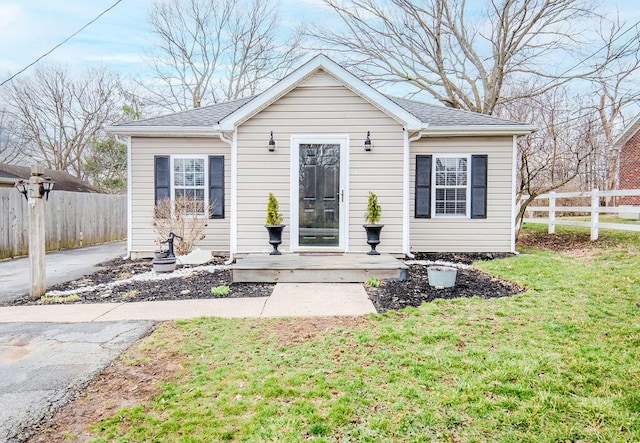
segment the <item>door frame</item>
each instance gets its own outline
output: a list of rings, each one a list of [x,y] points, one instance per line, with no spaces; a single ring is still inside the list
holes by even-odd
[[[290,200],[291,204],[290,213],[291,234],[290,243],[292,252],[303,251],[333,251],[348,252],[349,224],[349,156],[350,146],[348,134],[301,134],[291,136],[290,151]],[[307,246],[300,247],[299,242],[299,212],[300,148],[300,144],[340,144],[340,172],[339,176],[340,184],[339,188],[342,194],[339,205],[339,247]]]

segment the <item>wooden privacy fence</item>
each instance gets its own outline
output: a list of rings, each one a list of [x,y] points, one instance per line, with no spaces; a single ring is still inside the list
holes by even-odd
[[[599,222],[599,214],[604,213],[618,213],[634,214],[637,220],[640,213],[640,207],[610,206],[601,206],[601,199],[609,197],[634,196],[640,196],[640,189],[608,191],[593,190],[585,192],[549,193],[538,196],[533,200],[548,200],[548,206],[530,206],[526,209],[529,213],[542,212],[548,213],[548,218],[527,217],[524,222],[548,224],[548,233],[555,233],[555,225],[562,225],[591,227],[591,240],[594,241],[598,239],[600,228],[633,231],[640,231],[640,224],[604,223]],[[591,221],[580,221],[556,219],[557,213],[588,213]],[[558,201],[565,199],[578,199],[590,198],[590,206],[558,206]]]
[[[45,204],[46,251],[97,244],[126,238],[127,224],[126,195],[98,194],[58,191],[54,188]],[[28,254],[28,202],[15,188],[0,188],[0,259]]]

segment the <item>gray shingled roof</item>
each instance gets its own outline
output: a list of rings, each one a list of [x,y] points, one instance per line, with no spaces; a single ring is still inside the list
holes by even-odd
[[[137,127],[144,126],[154,127],[155,126],[166,126],[187,127],[212,126],[217,125],[220,120],[232,113],[257,96],[252,96],[227,102],[215,104],[167,115],[141,120],[134,121],[117,125],[121,127],[133,126]]]
[[[388,96],[388,98],[426,124],[433,126],[470,126],[523,125],[521,123],[478,113],[429,104],[401,98]],[[183,127],[208,127],[216,125],[223,119],[249,102],[257,96],[254,96],[216,104],[163,116],[121,124],[116,126],[125,127],[129,126],[136,127],[144,126],[151,127],[162,127],[166,126]]]
[[[100,193],[100,190],[89,183],[78,178],[66,172],[48,169],[44,169],[44,176],[52,178],[55,182],[54,187],[55,190],[77,192]],[[0,163],[0,177],[17,180],[18,179],[29,180],[31,173],[31,168],[29,167],[3,163]]]
[[[522,123],[503,119],[484,114],[441,106],[419,102],[402,98],[388,96],[388,98],[423,122],[433,126],[472,126],[479,125],[483,126],[490,125],[522,125]]]

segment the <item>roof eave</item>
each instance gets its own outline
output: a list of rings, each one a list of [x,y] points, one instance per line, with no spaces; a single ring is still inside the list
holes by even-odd
[[[472,136],[479,135],[486,136],[490,135],[499,136],[526,135],[536,131],[538,127],[531,125],[457,125],[437,126],[429,125],[421,130],[422,135],[426,137],[433,136]]]
[[[119,135],[140,136],[162,136],[166,137],[195,136],[215,136],[219,134],[220,130],[218,125],[212,126],[117,126],[106,126],[104,129],[108,132]]]

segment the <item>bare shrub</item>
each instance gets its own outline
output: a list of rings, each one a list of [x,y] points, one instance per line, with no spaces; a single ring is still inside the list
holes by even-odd
[[[192,251],[196,243],[204,238],[204,230],[208,223],[210,216],[210,207],[200,199],[193,197],[181,196],[172,201],[168,198],[160,201],[155,205],[154,218],[154,228],[156,235],[156,242],[159,244],[164,241],[169,237],[170,231],[183,238],[177,239],[174,245],[176,255],[185,255]]]

